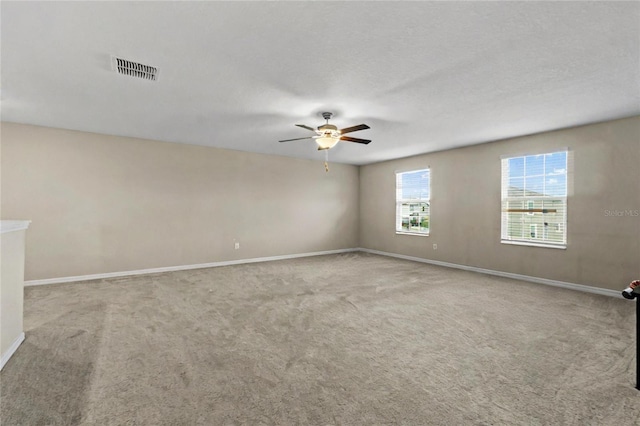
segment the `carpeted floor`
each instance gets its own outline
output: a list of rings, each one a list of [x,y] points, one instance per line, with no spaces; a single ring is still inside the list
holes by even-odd
[[[1,425],[315,425],[632,425],[640,423],[640,393],[635,388],[635,319],[633,302],[362,253],[354,253],[133,277],[27,288],[25,292],[25,341],[1,373]]]

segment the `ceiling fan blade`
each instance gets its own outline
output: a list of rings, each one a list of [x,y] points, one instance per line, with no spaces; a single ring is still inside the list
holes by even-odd
[[[356,142],[357,143],[368,144],[372,141],[370,140],[356,138],[345,136],[341,136],[340,139],[342,141]]]
[[[296,124],[295,126],[296,126],[307,129],[314,132],[317,130],[313,128],[312,127],[300,124]]]
[[[344,134],[356,131],[368,129],[371,128],[367,125],[365,124],[361,124],[359,125],[350,127],[343,129],[340,130],[340,134]]]
[[[284,140],[280,140],[279,142],[286,142],[300,140],[309,139],[313,139],[313,137],[305,137],[301,138],[297,138]]]

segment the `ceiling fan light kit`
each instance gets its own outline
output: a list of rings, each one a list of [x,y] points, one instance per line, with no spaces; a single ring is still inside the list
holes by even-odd
[[[323,112],[322,115],[327,122],[316,129],[309,126],[301,124],[296,124],[296,126],[315,132],[317,136],[309,136],[309,137],[281,140],[278,142],[286,142],[307,139],[314,139],[318,146],[318,150],[328,150],[332,148],[340,141],[354,142],[356,143],[367,144],[371,142],[371,140],[343,136],[344,134],[356,131],[368,129],[370,128],[367,124],[362,124],[342,129],[339,130],[335,125],[329,124],[329,119],[334,115],[330,112]],[[326,154],[325,168],[328,172],[328,151]]]
[[[323,136],[316,138],[315,140],[318,145],[318,150],[324,150],[329,149],[335,146],[340,139],[338,138],[340,137],[335,137],[330,135],[328,136],[323,135]]]

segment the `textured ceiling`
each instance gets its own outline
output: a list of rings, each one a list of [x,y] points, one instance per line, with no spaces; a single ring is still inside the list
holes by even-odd
[[[640,2],[180,2],[1,2],[1,120],[31,124],[322,160],[312,140],[278,143],[279,139],[303,137],[312,133],[293,126],[297,123],[315,126],[322,124],[321,111],[334,111],[333,123],[342,128],[366,122],[371,128],[351,135],[374,140],[368,145],[341,143],[329,152],[331,161],[362,164],[516,136],[640,114]],[[160,67],[159,81],[150,82],[119,75],[111,70],[111,54]]]

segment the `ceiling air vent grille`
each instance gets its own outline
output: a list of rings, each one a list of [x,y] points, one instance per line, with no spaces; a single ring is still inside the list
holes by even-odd
[[[112,56],[112,66],[114,70],[121,74],[152,81],[157,81],[158,77],[158,68],[153,66],[143,64],[117,57]]]

